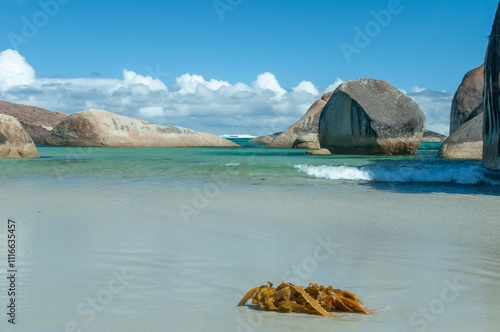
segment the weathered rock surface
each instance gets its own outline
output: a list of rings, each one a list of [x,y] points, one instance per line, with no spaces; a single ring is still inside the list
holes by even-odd
[[[319,125],[319,141],[322,148],[326,148],[334,154],[371,154],[394,155],[407,155],[415,153],[420,145],[426,123],[424,113],[417,104],[386,81],[373,79],[358,79],[342,83],[335,91],[321,113]]]
[[[483,112],[481,104],[483,102],[484,80],[484,65],[482,65],[470,71],[466,74],[453,99],[450,116],[450,136],[463,124]]]
[[[311,155],[331,155],[331,152],[327,149],[318,149],[314,150],[311,150],[306,152],[306,154]]]
[[[67,116],[67,114],[56,112],[54,112],[38,107],[20,104],[16,104],[5,101],[0,101],[0,113],[12,116],[19,120],[33,140],[35,144],[44,144],[46,137],[53,128],[54,127]]]
[[[447,138],[446,136],[432,131],[426,130],[425,130],[423,135],[422,142],[433,142],[437,143],[440,142],[444,142]]]
[[[442,145],[438,153],[437,157],[440,158],[475,159],[481,159],[483,154],[483,137],[482,133],[483,127],[483,114],[480,114],[460,127],[451,135],[446,140]]]
[[[278,132],[270,135],[260,136],[252,139],[248,142],[255,143],[265,143],[267,144],[271,142],[277,137],[282,134],[282,132]]]
[[[484,143],[483,150],[483,163],[488,168],[496,170],[500,170],[500,4],[499,4],[494,21],[486,56],[485,71],[484,111],[484,116],[483,139]]]
[[[33,158],[37,157],[37,149],[31,138],[19,121],[13,117],[5,114],[0,114],[0,158]]]
[[[113,147],[192,147],[211,146],[226,147],[239,145],[231,141],[212,134],[197,132],[190,129],[172,126],[162,126],[153,124],[146,121],[123,116],[102,110],[87,110],[72,114],[59,123],[50,133],[46,140],[47,145],[66,146],[89,146],[96,147],[100,146]]]
[[[303,134],[297,137],[292,146],[292,148],[303,149],[318,149],[321,147],[320,146],[318,138],[318,134],[314,133],[310,133],[306,134]]]
[[[319,142],[315,145],[296,143],[296,140],[303,135],[312,134],[318,134],[318,129],[319,119],[322,111],[327,102],[330,98],[333,92],[328,92],[322,96],[322,98],[316,101],[309,109],[303,117],[265,147],[278,148],[300,148],[309,149],[319,147]]]

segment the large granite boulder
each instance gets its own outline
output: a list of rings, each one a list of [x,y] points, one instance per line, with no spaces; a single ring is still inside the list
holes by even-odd
[[[427,142],[440,143],[444,142],[447,138],[446,136],[432,131],[426,130],[425,130],[422,138],[422,142]]]
[[[46,137],[53,128],[68,115],[66,114],[58,112],[54,112],[38,107],[20,104],[16,104],[5,101],[0,101],[0,113],[9,115],[15,117],[24,127],[36,145],[37,144],[44,144]]]
[[[420,145],[426,123],[424,113],[415,102],[386,81],[373,79],[358,79],[342,83],[335,91],[321,114],[319,125],[319,141],[322,148],[326,148],[334,154],[370,154],[393,155],[407,155],[415,153]]]
[[[211,146],[222,147],[239,146],[236,143],[212,134],[203,133],[180,127],[155,125],[149,122],[124,116],[101,110],[87,110],[72,114],[59,123],[50,133],[46,140],[47,145],[66,146],[88,146],[97,147],[101,146],[112,147],[192,147]]]
[[[303,149],[318,149],[321,147],[320,146],[317,133],[306,133],[308,134],[303,134],[297,137],[292,146],[292,148]]]
[[[316,149],[314,150],[306,151],[306,154],[311,155],[331,155],[331,152],[327,149]]]
[[[484,65],[481,66],[470,71],[466,74],[453,99],[450,116],[450,135],[462,125],[476,116],[483,112],[483,108],[481,104],[483,100],[484,80]]]
[[[440,158],[475,159],[481,159],[483,154],[483,138],[482,134],[483,126],[483,114],[480,114],[459,127],[452,135],[450,135],[442,145],[438,153],[437,157]]]
[[[483,139],[484,143],[483,150],[483,159],[484,165],[488,168],[496,170],[500,170],[500,4],[499,4],[494,21],[486,56],[485,71],[484,111],[484,118]]]
[[[262,136],[256,137],[250,140],[249,142],[252,143],[266,143],[266,144],[270,143],[277,137],[282,134],[282,132],[279,132],[269,135]]]
[[[0,158],[37,158],[37,149],[31,138],[19,121],[13,117],[5,114],[0,114]]]
[[[304,116],[265,147],[278,148],[296,148],[313,149],[320,146],[318,141],[312,145],[308,144],[301,144],[297,139],[304,135],[312,134],[317,135],[318,131],[319,118],[324,107],[330,98],[333,92],[328,92],[322,96],[322,98],[313,103],[313,104],[309,109]]]

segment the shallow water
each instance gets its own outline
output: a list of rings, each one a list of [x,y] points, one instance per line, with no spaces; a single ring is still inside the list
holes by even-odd
[[[309,158],[290,150],[264,150],[256,146],[257,158],[245,164],[236,156],[255,153],[250,151],[203,149],[201,154],[183,149],[145,150],[149,162],[135,160],[123,149],[98,149],[84,157],[66,157],[72,149],[40,148],[41,159],[29,161],[2,161],[4,179],[0,185],[1,218],[0,245],[5,248],[7,218],[16,219],[18,239],[18,302],[16,327],[8,325],[4,314],[0,326],[5,331],[240,331],[471,331],[496,331],[500,321],[500,239],[498,186],[484,181],[457,184],[455,180],[426,182],[383,179],[332,179],[312,175],[298,169],[294,165],[360,168],[370,166],[399,170],[401,165],[414,166],[412,174],[434,163],[447,172],[442,163],[457,168],[480,168],[480,163],[472,161],[436,161],[430,155],[407,158]],[[284,280],[304,285],[313,282],[349,290],[357,294],[376,314],[368,316],[353,314],[333,319],[306,315],[262,312],[235,306],[248,289],[269,282],[279,283]],[[2,277],[2,307],[6,302],[7,280]],[[479,169],[480,177],[492,176],[485,170]],[[53,170],[61,162],[63,169]]]

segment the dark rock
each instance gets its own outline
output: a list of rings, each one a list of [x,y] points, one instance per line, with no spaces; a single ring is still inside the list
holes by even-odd
[[[371,154],[394,155],[407,155],[415,153],[420,145],[426,123],[424,113],[414,101],[385,81],[373,79],[358,79],[342,83],[335,91],[321,113],[319,125],[319,141],[322,148],[326,148],[334,154]]]
[[[483,159],[484,165],[488,168],[496,170],[500,170],[500,78],[500,4],[499,4],[494,21],[486,56],[485,69],[484,115],[483,140],[484,140],[483,153]]]
[[[471,120],[465,123],[452,134],[446,140],[442,145],[438,153],[437,157],[440,158],[475,159],[481,159],[483,154],[483,138],[482,134],[483,122],[483,114],[480,114]]]
[[[484,80],[484,65],[481,66],[470,71],[466,74],[453,99],[450,116],[450,136],[463,124],[476,116],[482,112],[481,104],[483,100]]]

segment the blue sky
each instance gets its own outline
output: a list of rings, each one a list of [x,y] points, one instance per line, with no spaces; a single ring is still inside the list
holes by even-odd
[[[37,81],[24,81],[22,90],[19,85],[6,84],[0,98],[40,106],[70,114],[86,106],[103,108],[127,115],[140,116],[156,123],[182,125],[221,134],[227,132],[247,131],[256,135],[272,117],[281,118],[265,129],[285,129],[306,112],[308,105],[318,98],[310,87],[266,104],[265,97],[269,100],[281,94],[280,88],[290,92],[304,81],[312,83],[319,94],[338,80],[348,80],[362,77],[385,79],[398,88],[418,95],[426,88],[423,104],[431,102],[429,98],[438,98],[438,103],[453,94],[467,71],[483,63],[488,38],[498,2],[493,0],[472,1],[384,0],[361,1],[309,0],[309,1],[220,0],[184,0],[184,1],[0,0],[0,51],[14,49],[25,59],[26,65],[34,69]],[[102,96],[96,87],[104,83],[97,79],[124,80],[124,70],[134,74],[133,84],[153,85],[163,83],[165,88],[152,89],[152,94],[143,101],[158,99],[145,105],[132,102],[126,106],[126,90],[113,88],[109,95]],[[232,91],[219,91],[220,86],[234,86],[241,83],[253,89],[274,91],[275,95],[259,94],[242,87],[254,98],[251,106],[245,105],[245,96]],[[428,124],[444,129],[444,117],[437,116],[437,112],[449,112],[445,106],[428,112],[425,108],[433,105],[421,105],[428,116]],[[75,83],[74,79],[89,79],[75,88],[49,94],[46,86],[63,88]],[[183,90],[178,78],[187,77],[191,87],[186,88],[182,98],[173,97],[172,93]],[[209,91],[198,91],[196,84],[202,83]],[[357,49],[347,57],[342,48]],[[68,98],[57,103],[51,97]],[[363,38],[357,31],[363,31],[368,36]],[[298,92],[308,90],[311,97]],[[229,116],[235,121],[219,120]],[[208,107],[204,117],[202,104]],[[378,22],[373,13],[381,15]],[[448,95],[440,95],[439,91],[446,91]],[[164,90],[160,98],[157,90]],[[273,76],[258,77],[266,73]],[[114,95],[116,103],[109,101]],[[248,126],[237,122],[246,121]]]

